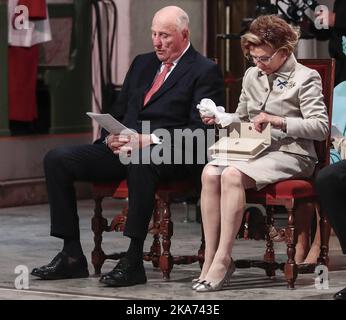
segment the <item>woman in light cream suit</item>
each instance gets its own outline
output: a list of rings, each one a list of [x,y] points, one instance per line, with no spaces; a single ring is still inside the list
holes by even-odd
[[[192,288],[199,292],[220,290],[229,279],[235,268],[231,255],[234,241],[241,224],[245,202],[245,190],[249,188],[262,188],[268,184],[291,178],[304,178],[313,175],[316,159],[313,140],[324,140],[328,134],[328,117],[323,100],[321,80],[318,72],[297,63],[293,51],[298,41],[299,34],[283,20],[276,16],[260,16],[252,22],[248,33],[242,36],[241,42],[244,55],[256,65],[248,69],[244,75],[242,90],[238,107],[236,111],[244,122],[253,121],[256,130],[261,132],[263,124],[270,123],[272,127],[272,142],[270,148],[253,160],[231,162],[229,166],[222,167],[209,164],[204,169],[202,179],[201,209],[206,243],[204,264],[199,278],[194,280]],[[206,125],[215,123],[213,118],[201,116]]]

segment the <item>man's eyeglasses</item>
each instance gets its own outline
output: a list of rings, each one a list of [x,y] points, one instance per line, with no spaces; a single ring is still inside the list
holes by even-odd
[[[277,54],[278,50],[276,51],[275,51],[273,55],[269,57],[266,56],[256,57],[249,55],[247,57],[248,61],[254,64],[258,63],[262,63],[262,64],[266,65],[270,64],[272,60],[275,56]]]

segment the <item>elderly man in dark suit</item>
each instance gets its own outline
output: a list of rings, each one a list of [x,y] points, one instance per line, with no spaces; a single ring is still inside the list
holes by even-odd
[[[114,181],[127,178],[129,192],[129,210],[124,235],[131,239],[127,253],[112,271],[101,277],[100,281],[111,286],[129,286],[147,282],[142,260],[144,242],[153,210],[155,193],[158,182],[182,178],[193,174],[199,182],[203,164],[194,154],[194,164],[178,164],[169,162],[178,153],[184,155],[184,145],[164,136],[163,141],[157,133],[164,128],[172,137],[174,132],[183,129],[189,129],[192,137],[197,130],[206,130],[205,125],[201,121],[196,106],[202,98],[210,98],[218,105],[224,105],[224,91],[222,75],[217,65],[197,52],[189,42],[189,17],[181,8],[170,6],[157,11],[152,22],[152,39],[155,52],[136,56],[126,76],[122,90],[112,110],[113,116],[122,120],[123,124],[137,131],[136,139],[138,148],[129,147],[129,136],[103,134],[96,144],[54,149],[46,155],[44,163],[51,214],[51,235],[64,240],[64,248],[48,265],[33,270],[32,274],[43,279],[55,279],[88,277],[87,262],[81,247],[75,193],[73,185],[74,181]],[[151,150],[161,143],[163,151],[171,150],[171,155],[166,163],[157,164],[152,161],[146,165],[142,159],[144,151]],[[131,151],[138,154],[139,162],[125,163],[121,154]],[[150,129],[144,132],[141,127],[145,121],[149,121]]]

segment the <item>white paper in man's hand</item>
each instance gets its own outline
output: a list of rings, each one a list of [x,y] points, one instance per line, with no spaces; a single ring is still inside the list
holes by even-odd
[[[113,115],[107,114],[101,114],[89,112],[85,113],[91,118],[97,122],[97,123],[111,134],[118,135],[120,134],[125,135],[134,135],[137,133],[136,132],[128,128],[121,123],[112,116]]]

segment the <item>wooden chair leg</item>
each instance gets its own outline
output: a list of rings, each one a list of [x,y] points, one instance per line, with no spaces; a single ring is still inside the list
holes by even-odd
[[[162,214],[162,218],[160,228],[160,233],[162,237],[162,246],[163,250],[159,262],[160,268],[163,274],[163,278],[167,281],[170,277],[170,273],[173,267],[173,258],[170,252],[171,242],[171,238],[173,234],[173,224],[171,220],[171,213],[169,205],[163,200],[159,199],[158,202],[159,207]]]
[[[275,255],[273,241],[269,233],[269,232],[274,225],[274,207],[272,206],[266,210],[267,214],[266,222],[267,228],[265,236],[266,242],[266,250],[264,256],[264,260],[267,264],[266,265],[265,271],[267,276],[272,278],[275,277]]]
[[[106,256],[102,248],[102,234],[107,228],[108,223],[106,219],[102,215],[102,203],[103,197],[99,197],[94,199],[95,203],[94,211],[94,215],[91,222],[92,224],[92,230],[94,234],[94,248],[91,254],[92,259],[92,263],[95,271],[95,275],[99,275],[101,273],[101,269],[104,263]]]
[[[329,264],[329,241],[331,229],[331,227],[326,217],[323,212],[320,211],[320,222],[319,220],[320,225],[321,241],[320,255],[318,259],[318,264],[322,264],[326,266],[330,265]]]
[[[287,281],[289,289],[294,289],[295,280],[296,280],[298,272],[297,263],[296,265],[295,258],[296,248],[297,236],[295,230],[295,213],[294,208],[286,208],[288,213],[288,225],[286,229],[287,253],[288,259],[284,267],[285,277]]]
[[[156,200],[155,209],[154,208],[153,219],[153,227],[155,231],[153,237],[153,241],[152,245],[150,249],[150,253],[152,264],[154,268],[159,268],[159,262],[161,254],[161,245],[159,232],[160,228],[160,224],[161,216],[158,200]]]
[[[198,260],[200,268],[202,269],[204,261],[205,249],[205,237],[203,227],[202,221],[201,223],[201,243],[200,247],[198,251]]]

